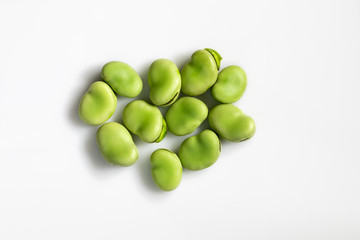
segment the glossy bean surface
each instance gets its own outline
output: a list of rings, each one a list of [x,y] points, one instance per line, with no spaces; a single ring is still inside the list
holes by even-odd
[[[230,141],[237,142],[244,141],[250,139],[255,133],[256,129],[254,120],[249,116],[245,115],[240,109],[235,106],[231,104],[221,104],[216,106],[210,111],[209,116],[209,123],[212,129],[221,137],[225,139]]]
[[[116,108],[117,104],[117,98],[112,90],[109,85],[101,81],[97,81],[92,84],[88,90],[83,96],[80,102],[78,110],[79,115],[82,120],[86,123],[90,125],[98,125],[102,124],[108,120],[113,114]]]
[[[181,87],[183,93],[190,96],[197,96],[202,94],[208,89],[216,82],[220,65],[221,57],[215,50],[211,49],[206,49],[202,50],[198,50],[192,54],[191,58],[184,66],[181,71],[182,86]]]
[[[221,149],[221,143],[218,137],[213,131],[209,130],[204,130],[199,134],[188,138],[182,143],[178,154],[182,164],[184,168],[192,170],[200,170],[208,167],[214,164],[218,159],[220,155]]]
[[[175,102],[168,110],[165,116],[165,119],[167,123],[169,131],[176,135],[181,136],[189,134],[193,132],[206,118],[208,114],[208,109],[206,105],[200,100],[196,98],[192,97],[182,97]]]
[[[212,94],[214,98],[218,101],[222,103],[233,103],[239,100],[243,95],[246,89],[247,85],[247,79],[246,74],[244,70],[238,66],[233,65],[225,68],[219,73],[218,78],[215,84],[212,88]]]
[[[170,105],[175,102],[179,94],[181,86],[181,77],[178,69],[176,65],[172,61],[165,59],[158,59],[152,63],[149,69],[148,78],[150,89],[150,98],[152,102],[156,105],[161,106],[166,106]]]
[[[102,77],[105,82],[109,84],[112,89],[118,94],[125,97],[132,98],[138,96],[142,90],[143,86],[143,82],[137,72],[129,65],[125,63],[117,61],[113,61],[104,65],[102,71]]]
[[[114,165],[129,166],[135,163],[138,159],[138,150],[134,143],[132,138],[130,134],[126,128],[122,125],[114,122],[110,122],[106,123],[100,127],[97,132],[97,144],[100,151],[105,160]]]
[[[168,191],[174,190],[180,183],[182,176],[182,166],[180,161],[177,155],[171,151],[166,149],[158,149],[152,153],[150,160],[151,162],[151,171],[152,177],[155,183],[161,190]]]
[[[159,109],[155,106],[143,100],[136,100],[129,103],[125,108],[123,112],[123,120],[126,127],[133,133],[137,135],[145,142],[151,143],[154,142],[159,142],[165,137],[167,132],[166,123]]]

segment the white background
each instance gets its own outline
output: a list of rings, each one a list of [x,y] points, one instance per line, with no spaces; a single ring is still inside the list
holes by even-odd
[[[343,240],[360,239],[360,110],[360,1],[99,1],[13,1],[1,0],[0,5],[0,239],[189,239],[339,239]],[[170,58],[181,68],[195,50],[206,47],[215,48],[223,57],[222,68],[235,63],[244,68],[248,76],[248,87],[246,93],[236,105],[254,118],[257,124],[257,132],[251,140],[241,143],[223,142],[223,151],[218,161],[210,168],[196,172],[184,171],[181,185],[174,192],[160,192],[151,180],[149,157],[156,148],[165,147],[175,151],[185,137],[176,137],[170,134],[160,144],[145,144],[135,137],[140,153],[139,161],[130,168],[112,167],[103,160],[97,149],[95,141],[96,127],[88,126],[80,121],[77,114],[77,106],[82,95],[93,81],[98,80],[102,65],[111,60],[125,61],[136,69],[145,81],[149,65],[157,58]],[[120,97],[118,107],[112,120],[121,120],[121,111],[130,100]],[[140,98],[147,98],[147,86]]]

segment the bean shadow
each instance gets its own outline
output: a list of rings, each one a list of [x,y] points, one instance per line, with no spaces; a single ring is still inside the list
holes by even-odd
[[[147,151],[146,153],[143,151],[141,151],[141,157],[139,157],[138,164],[137,162],[139,173],[139,177],[142,182],[146,188],[152,192],[157,193],[163,193],[163,191],[158,188],[155,184],[152,178],[151,171],[150,157],[152,153],[152,151]]]
[[[114,166],[109,163],[104,159],[99,151],[97,146],[96,137],[97,127],[93,127],[95,128],[90,129],[90,132],[86,139],[85,144],[85,150],[92,165],[98,170],[114,170]],[[116,168],[119,169],[120,167]]]
[[[205,103],[205,104],[208,108],[208,109],[210,113],[211,109],[221,103],[214,99],[211,93],[211,88],[206,91],[206,92],[199,96],[196,97],[201,100],[201,101]],[[199,127],[199,130],[202,131],[206,129],[211,129],[208,118],[208,116],[204,121]]]
[[[150,157],[153,151],[158,148],[156,143],[147,143],[141,140],[138,136],[131,133],[134,142],[139,152],[139,158],[136,164],[135,164],[138,170],[140,180],[146,188],[147,189],[152,192],[157,193],[161,193],[164,192],[160,190],[155,184],[152,178],[151,171]]]
[[[88,89],[89,87],[93,82],[102,80],[101,75],[101,71],[99,70],[95,70],[97,71],[92,71],[84,77],[85,82],[84,80],[83,86],[81,89],[81,91],[77,91],[72,101],[71,100],[71,105],[69,109],[69,113],[68,115],[69,121],[76,126],[83,127],[87,125],[80,119],[78,112],[78,108],[80,101],[82,97]]]
[[[147,61],[145,64],[141,65],[137,71],[143,82],[143,88],[141,92],[135,99],[139,99],[144,100],[150,103],[151,103],[149,95],[150,89],[148,82],[148,70],[152,62],[151,61]]]
[[[177,66],[180,72],[181,72],[181,70],[185,64],[189,61],[193,52],[191,51],[186,51],[188,52],[184,52],[181,54],[176,55],[172,60]]]

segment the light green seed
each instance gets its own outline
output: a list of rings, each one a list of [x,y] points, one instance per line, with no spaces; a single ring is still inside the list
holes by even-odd
[[[137,135],[145,142],[151,143],[154,142],[159,142],[165,137],[167,132],[166,127],[166,123],[159,109],[155,106],[150,104],[143,100],[136,100],[129,103],[125,108],[123,112],[123,120],[126,127],[133,133]]]
[[[206,118],[208,114],[208,109],[206,105],[200,100],[196,98],[192,97],[182,97],[175,102],[168,110],[165,116],[165,119],[169,130],[174,134],[180,136],[186,135],[192,133],[195,129],[201,125],[201,124]]]
[[[175,189],[180,183],[182,176],[182,166],[180,161],[177,155],[171,151],[166,149],[158,149],[152,153],[151,157],[150,157],[152,177],[156,185],[161,189],[165,191],[170,191]]]
[[[113,61],[104,65],[102,72],[102,77],[105,82],[107,82],[116,93],[122,96],[132,98],[138,96],[142,90],[143,86],[143,83],[140,77],[137,73],[132,67],[125,63],[117,61]]]
[[[78,110],[79,115],[82,120],[86,123],[90,125],[98,125],[102,124],[108,120],[113,114],[116,108],[117,102],[117,98],[113,91],[106,83],[101,81],[97,81],[92,84],[88,90],[83,96],[80,102]]]
[[[209,116],[209,123],[211,127],[215,132],[219,134],[219,136],[227,140],[235,142],[245,141],[252,137],[255,133],[256,129],[254,120],[250,117],[244,114],[240,109],[235,106],[231,104],[221,104],[216,106],[210,111]]]
[[[175,102],[179,94],[181,86],[181,77],[179,71],[177,67],[174,63],[169,60],[165,59],[158,59],[151,64],[148,75],[148,80],[150,88],[150,98],[152,102],[156,105],[161,106],[166,106],[170,105]]]
[[[193,53],[191,57],[190,61],[185,64],[181,72],[182,84],[182,92],[187,95],[192,96],[197,96],[202,94],[213,85],[216,81],[218,74],[218,70],[220,66],[221,56],[214,50],[208,48],[204,50],[199,50]]]
[[[181,161],[183,167],[192,170],[200,170],[208,167],[212,165],[216,162],[220,155],[221,149],[221,143],[217,135],[213,131],[209,130],[205,130],[197,135],[188,138],[182,143],[178,154]]]
[[[110,122],[103,125],[98,129],[97,134],[97,144],[99,149],[105,160],[114,165],[129,166],[133,164],[137,161],[138,157],[138,150],[134,143],[132,138],[130,134],[126,128],[122,125],[114,122]]]
[[[245,91],[247,84],[247,79],[246,74],[244,70],[238,66],[233,65],[225,68],[220,72],[217,80],[215,84],[212,89],[212,94],[214,98],[218,101],[222,103],[233,103],[237,101],[241,98]]]

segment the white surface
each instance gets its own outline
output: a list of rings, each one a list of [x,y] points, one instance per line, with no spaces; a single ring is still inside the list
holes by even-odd
[[[360,151],[359,83],[360,79],[360,1],[354,1],[158,1],[60,1],[56,4],[49,1],[3,1],[0,7],[0,239],[221,239],[347,239],[360,239]],[[144,77],[151,62],[158,58],[170,58],[180,67],[195,50],[206,47],[217,49],[223,58],[222,67],[233,64],[241,65],[248,74],[248,88],[244,96],[236,105],[256,120],[257,132],[252,140],[242,143],[225,143],[218,163],[203,171],[195,172],[184,171],[182,183],[177,190],[168,193],[157,190],[151,179],[148,159],[153,150],[164,146],[175,151],[185,137],[179,138],[169,135],[161,144],[145,144],[136,139],[140,153],[140,160],[131,168],[111,167],[100,157],[95,144],[96,127],[87,126],[79,120],[76,112],[79,99],[92,81],[96,80],[103,64],[111,60],[126,61]],[[119,119],[123,108],[129,99],[119,98],[119,105],[113,119]]]

